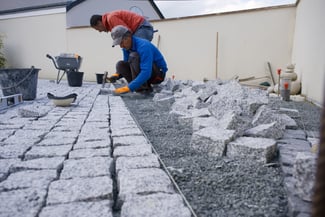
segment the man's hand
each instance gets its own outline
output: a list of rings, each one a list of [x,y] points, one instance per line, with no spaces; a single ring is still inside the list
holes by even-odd
[[[114,90],[114,94],[118,95],[130,92],[130,90],[128,86],[123,86],[125,87],[118,88]]]
[[[109,80],[108,81],[108,82],[113,83],[115,83],[119,78],[119,74],[116,73],[111,76],[105,79]]]

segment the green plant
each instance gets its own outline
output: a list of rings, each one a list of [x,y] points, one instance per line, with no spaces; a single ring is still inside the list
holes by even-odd
[[[2,51],[4,43],[3,45],[3,38],[0,34],[0,68],[4,68],[6,65],[6,59]]]

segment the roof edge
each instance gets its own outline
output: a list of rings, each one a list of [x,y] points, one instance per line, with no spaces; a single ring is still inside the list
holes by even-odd
[[[13,13],[27,12],[29,11],[45,9],[49,9],[62,7],[66,7],[67,3],[65,2],[60,2],[62,3],[57,3],[44,5],[38,6],[25,7],[17,9],[12,9],[8,10],[0,11],[0,15],[5,15]]]
[[[66,8],[67,12],[73,8],[74,7],[87,0],[78,0],[74,1],[68,2],[68,5],[67,3]]]
[[[148,0],[149,2],[156,12],[161,19],[165,19],[164,15],[162,13],[158,7],[153,0]]]

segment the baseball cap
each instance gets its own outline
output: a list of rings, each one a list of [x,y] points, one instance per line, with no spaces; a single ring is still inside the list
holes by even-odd
[[[120,44],[124,35],[125,35],[125,33],[129,31],[128,28],[125,27],[121,25],[117,25],[119,26],[115,26],[112,30],[111,32],[111,36],[113,40],[112,48],[113,47]]]

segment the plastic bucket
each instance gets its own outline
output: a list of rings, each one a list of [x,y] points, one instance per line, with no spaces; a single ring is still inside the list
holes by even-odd
[[[71,72],[67,72],[67,75],[68,85],[72,87],[78,87],[82,86],[83,77],[84,73],[83,72],[69,71]]]
[[[102,84],[103,82],[103,78],[104,74],[102,73],[96,73],[96,76],[97,84]]]
[[[23,100],[34,100],[36,97],[37,91],[38,73],[40,69],[38,69],[33,67],[31,68],[20,68],[4,69],[0,69],[0,85],[4,96],[8,96],[21,93],[22,95]]]

